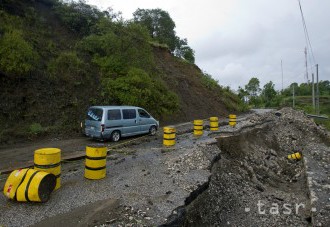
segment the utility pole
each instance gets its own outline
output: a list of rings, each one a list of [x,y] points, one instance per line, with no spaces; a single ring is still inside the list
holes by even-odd
[[[319,81],[318,68],[318,64],[316,64],[316,84],[317,82],[316,87],[316,107],[317,111],[316,114],[318,115],[320,114],[319,99]]]
[[[312,97],[313,109],[315,115],[315,95],[314,80],[314,73],[312,73]]]
[[[282,94],[283,92],[283,71],[282,58],[281,61],[281,65],[282,79]]]
[[[292,90],[293,98],[293,108],[295,108],[295,93],[294,86],[295,86],[293,82],[292,86],[293,92]]]
[[[304,51],[305,55],[305,60],[306,74],[307,83],[309,84],[308,71],[307,56],[307,50],[306,46]]]

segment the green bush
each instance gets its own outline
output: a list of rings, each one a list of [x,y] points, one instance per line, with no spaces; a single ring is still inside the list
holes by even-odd
[[[141,69],[131,68],[126,76],[119,77],[116,79],[109,79],[107,78],[102,80],[103,90],[103,95],[105,103],[107,104],[130,105],[143,107],[147,109],[156,116],[159,116],[163,114],[167,114],[175,112],[178,108],[178,99],[176,95],[166,89],[165,85],[158,80],[153,80],[150,75]]]
[[[8,32],[6,32],[0,40],[0,71],[18,76],[31,72],[34,68],[38,59],[38,54],[34,51],[32,46],[23,38],[23,32],[19,30],[15,30]]]
[[[29,127],[29,133],[34,135],[38,135],[44,132],[45,132],[45,130],[41,125],[40,123],[32,123]]]
[[[212,76],[206,73],[203,73],[202,76],[202,81],[203,85],[209,89],[215,89],[220,88],[220,85],[219,85],[217,80],[213,79]]]
[[[56,58],[51,60],[48,64],[48,70],[50,78],[56,80],[60,80],[66,82],[82,82],[86,79],[86,75],[85,64],[77,55],[76,52],[63,52]]]

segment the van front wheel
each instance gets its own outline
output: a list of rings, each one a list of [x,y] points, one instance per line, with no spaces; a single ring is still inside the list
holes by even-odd
[[[111,136],[111,140],[114,142],[118,142],[120,140],[121,136],[120,132],[119,131],[116,131],[112,132]]]
[[[157,131],[157,128],[155,126],[151,126],[149,130],[150,135],[155,135]]]

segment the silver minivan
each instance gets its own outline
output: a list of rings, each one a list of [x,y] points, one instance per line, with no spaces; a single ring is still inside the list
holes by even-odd
[[[139,107],[131,106],[93,106],[88,109],[87,116],[85,123],[85,135],[89,137],[98,139],[103,140],[111,140],[115,142],[119,141],[121,137],[133,136],[136,135],[149,133],[152,135],[156,134],[157,130],[159,126],[159,122],[152,117],[147,111]]]

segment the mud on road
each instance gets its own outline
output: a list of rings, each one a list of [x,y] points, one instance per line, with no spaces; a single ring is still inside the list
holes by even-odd
[[[84,160],[62,163],[62,188],[52,194],[51,198],[46,204],[23,204],[10,201],[0,195],[0,225],[9,226],[26,226],[30,225],[41,226],[153,226],[157,225],[172,226],[204,226],[219,225],[242,226],[328,226],[330,214],[329,204],[330,182],[329,137],[325,131],[299,112],[288,109],[279,111],[281,117],[272,112],[244,116],[238,123],[236,128],[225,126],[220,127],[220,131],[215,133],[206,130],[202,137],[196,138],[191,133],[192,124],[183,124],[177,127],[178,133],[176,146],[169,149],[163,149],[161,134],[154,137],[147,136],[111,150],[107,159],[107,178],[97,181],[91,181],[83,178]],[[306,161],[289,161],[286,155],[299,150],[309,160],[306,174]],[[278,215],[272,215],[274,204],[278,205]],[[289,204],[291,214],[285,214],[285,204]],[[260,209],[266,214],[259,214],[258,201],[263,204]],[[295,204],[304,204],[299,209],[295,212]],[[317,212],[311,212],[312,207],[317,207]]]

